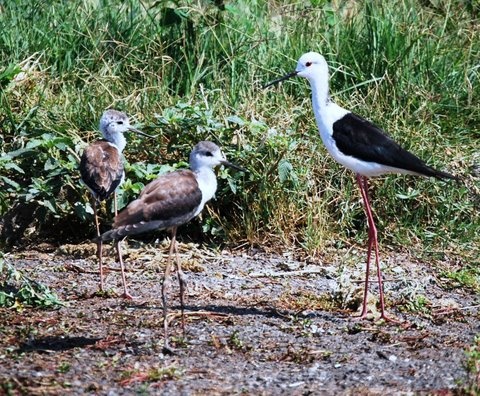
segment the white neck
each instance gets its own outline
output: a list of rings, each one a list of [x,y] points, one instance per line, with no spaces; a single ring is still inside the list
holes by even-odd
[[[126,139],[122,132],[117,132],[109,133],[108,131],[103,133],[104,138],[108,141],[116,146],[119,151],[119,152],[123,152],[124,149],[126,145]]]
[[[324,78],[318,78],[310,80],[312,92],[312,102],[314,113],[320,133],[322,139],[324,143],[330,151],[330,142],[333,131],[332,128],[333,123],[349,112],[330,100],[328,92],[329,89],[328,84],[328,75]]]
[[[202,193],[202,200],[195,214],[195,216],[200,213],[203,209],[204,205],[214,196],[217,188],[217,179],[215,174],[212,168],[208,166],[203,166],[193,170],[195,174],[199,187]]]
[[[328,95],[328,75],[324,76],[317,76],[317,78],[309,79],[311,87],[312,93],[312,101],[314,113],[318,123],[318,121],[327,106],[329,100]]]

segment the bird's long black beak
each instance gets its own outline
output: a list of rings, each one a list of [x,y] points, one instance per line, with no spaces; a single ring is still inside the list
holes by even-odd
[[[234,164],[226,160],[225,160],[220,163],[223,165],[229,167],[238,171],[245,172],[243,173],[248,173],[248,170],[244,168]]]
[[[295,71],[277,79],[266,84],[262,87],[264,89],[273,85],[275,85],[282,81],[283,81],[292,77],[296,76],[298,73],[299,72]]]
[[[154,136],[150,135],[147,134],[141,131],[136,128],[132,127],[128,127],[128,129],[129,131],[134,132],[140,135],[150,138],[154,138]]]

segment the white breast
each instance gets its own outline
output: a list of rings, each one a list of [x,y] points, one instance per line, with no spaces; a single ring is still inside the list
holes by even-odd
[[[211,168],[207,167],[202,167],[195,173],[199,187],[202,193],[202,200],[194,215],[197,216],[203,209],[205,205],[215,194],[217,187],[217,180],[214,172]]]

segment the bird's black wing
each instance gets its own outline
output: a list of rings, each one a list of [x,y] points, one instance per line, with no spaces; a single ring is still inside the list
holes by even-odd
[[[427,165],[418,157],[404,149],[377,126],[361,117],[353,113],[348,113],[333,124],[333,138],[339,150],[344,154],[368,162],[373,162],[388,166],[405,170],[427,176],[431,176],[439,178],[456,178],[447,173],[433,169]]]

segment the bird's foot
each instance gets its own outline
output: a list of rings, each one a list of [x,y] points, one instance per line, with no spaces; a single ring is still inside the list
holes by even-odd
[[[186,330],[185,319],[185,315],[183,311],[181,314],[182,326],[182,330],[183,338],[186,338]]]
[[[411,325],[408,321],[404,321],[397,319],[393,318],[385,313],[381,314],[378,318],[374,318],[374,316],[373,315],[369,315],[366,313],[362,313],[361,315],[357,316],[351,318],[352,321],[358,322],[361,320],[367,320],[372,321],[375,323],[389,323],[393,324],[400,325],[403,327],[407,328]]]
[[[358,321],[362,320],[371,319],[368,316],[367,310],[363,310],[361,314],[358,316],[353,316],[351,319],[354,321]]]
[[[98,290],[93,293],[93,296],[98,297],[104,298],[108,298],[117,297],[117,294],[111,289],[101,288],[101,286]]]
[[[168,343],[165,343],[162,349],[162,353],[165,355],[175,355],[175,353],[174,349],[169,346]]]
[[[395,319],[389,316],[384,312],[382,312],[380,316],[376,321],[377,322],[382,320],[388,323],[399,324],[403,324],[404,322],[398,319]]]
[[[126,291],[120,296],[123,298],[130,300],[134,300],[135,297],[130,294],[130,293]]]

